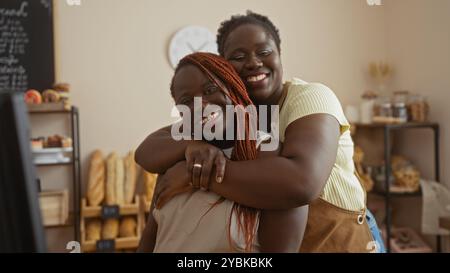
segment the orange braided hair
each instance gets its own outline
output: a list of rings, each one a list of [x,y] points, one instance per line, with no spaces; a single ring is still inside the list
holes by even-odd
[[[232,65],[227,62],[224,58],[212,53],[197,52],[186,56],[179,63],[176,69],[175,75],[181,67],[189,64],[194,65],[207,75],[210,80],[221,86],[216,80],[213,75],[221,81],[229,90],[229,94],[223,90],[221,91],[231,99],[234,106],[241,106],[245,107],[254,104],[249,97],[244,84]],[[229,223],[228,230],[229,240],[231,240],[231,216],[236,213],[239,231],[243,231],[245,239],[245,251],[250,251],[255,238],[255,230],[258,210],[235,203],[234,204]],[[256,141],[250,139],[249,114],[245,112],[245,137],[236,137],[231,160],[237,161],[250,160],[256,159],[257,155]],[[217,204],[221,202],[223,198],[216,203]],[[171,87],[174,85],[172,81]],[[239,130],[237,130],[239,135]]]

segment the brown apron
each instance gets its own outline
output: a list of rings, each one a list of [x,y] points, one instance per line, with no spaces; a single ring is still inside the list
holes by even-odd
[[[365,217],[365,208],[361,211],[350,211],[336,206],[320,198],[310,204],[309,208],[308,221],[300,251],[308,253],[315,252],[363,252],[368,253],[372,248],[369,243],[374,240]]]

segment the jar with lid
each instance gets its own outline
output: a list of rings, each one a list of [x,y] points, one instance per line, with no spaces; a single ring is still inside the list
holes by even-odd
[[[397,119],[397,121],[403,123],[408,121],[408,117],[407,102],[409,92],[407,91],[395,91],[394,94],[393,116],[393,117]]]
[[[366,91],[362,96],[362,102],[360,108],[360,122],[365,124],[369,124],[372,123],[373,119],[375,102],[376,102],[377,95],[375,92],[371,91]]]
[[[424,122],[427,120],[428,116],[429,106],[426,100],[423,96],[419,95],[413,95],[408,98],[407,107],[410,116],[410,120],[414,122]]]
[[[377,116],[385,118],[392,118],[393,116],[393,112],[392,105],[390,97],[386,96],[382,96],[384,97],[380,97],[377,101]]]

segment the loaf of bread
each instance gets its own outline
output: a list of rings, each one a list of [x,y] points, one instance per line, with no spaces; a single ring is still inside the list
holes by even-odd
[[[92,153],[90,161],[88,182],[87,189],[87,199],[89,206],[99,206],[103,200],[105,195],[105,165],[102,152],[99,150],[97,150]]]
[[[131,204],[133,201],[134,196],[136,187],[136,165],[134,159],[134,151],[130,151],[126,157],[124,159],[125,178],[124,187],[124,198],[125,204]]]
[[[102,229],[102,239],[107,240],[113,239],[117,238],[119,231],[119,220],[117,219],[108,219],[104,221]]]
[[[86,230],[86,240],[89,241],[96,241],[101,239],[102,225],[101,221],[99,219],[95,219],[88,222],[87,221]]]
[[[124,204],[124,166],[122,158],[118,157],[115,161],[115,186],[116,202],[119,206]]]
[[[157,178],[157,174],[150,173],[143,170],[143,177],[145,196],[147,201],[150,202],[152,201],[153,196]]]
[[[120,237],[136,237],[137,235],[136,231],[137,225],[136,217],[130,216],[123,218],[120,223],[119,236]]]
[[[106,196],[105,201],[106,205],[113,205],[117,204],[116,193],[115,194],[116,174],[116,161],[117,157],[116,153],[112,152],[108,157],[106,161],[106,170],[107,174],[106,179]]]

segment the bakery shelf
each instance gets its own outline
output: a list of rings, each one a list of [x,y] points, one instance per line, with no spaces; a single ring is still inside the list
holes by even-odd
[[[30,115],[37,114],[68,114],[70,117],[70,122],[72,145],[69,149],[65,148],[64,149],[58,148],[64,153],[71,153],[70,160],[62,162],[40,163],[35,163],[35,166],[40,167],[67,166],[72,166],[72,203],[73,210],[72,219],[65,224],[59,225],[52,225],[50,228],[66,227],[72,225],[74,230],[73,240],[80,241],[80,215],[81,193],[81,164],[80,160],[79,121],[79,112],[78,108],[67,103],[46,103],[39,105],[28,105],[28,112]],[[43,151],[39,151],[38,153],[50,151],[44,149]]]
[[[115,250],[130,249],[135,249],[138,247],[144,225],[144,217],[142,207],[142,201],[139,196],[135,196],[134,204],[130,204],[119,206],[119,211],[120,217],[125,216],[131,216],[136,217],[136,237],[119,237],[114,239],[115,243]],[[94,218],[101,218],[101,206],[91,207],[86,207],[87,201],[84,197],[82,200],[81,219],[80,223],[81,237],[81,243],[83,252],[97,252],[97,241],[86,241],[86,228],[87,220]]]
[[[419,190],[420,191],[410,192],[389,192],[389,195],[392,197],[418,197],[422,196],[422,192]],[[388,193],[385,191],[383,191],[373,190],[367,193],[381,196],[386,196]]]
[[[73,161],[68,161],[70,162],[65,162],[49,163],[35,163],[35,166],[41,167],[48,166],[60,166],[69,165],[69,166],[73,165]]]
[[[71,108],[70,104],[62,102],[58,103],[49,103],[35,104],[27,105],[28,107],[28,112],[31,114],[40,114],[67,113],[71,113]]]
[[[84,197],[82,200],[81,217],[84,218],[88,218],[101,217],[102,207],[100,206],[87,206],[87,201]],[[140,212],[138,200],[137,196],[136,199],[134,203],[121,205],[119,207],[119,213],[121,216],[130,215],[136,215],[140,213]]]
[[[368,124],[358,123],[353,123],[354,126],[362,128],[380,128],[397,129],[418,128],[430,128],[439,127],[438,123],[430,122],[408,122],[406,123],[394,123],[390,124],[382,123],[372,123]]]
[[[389,183],[392,172],[391,167],[391,163],[393,143],[391,138],[394,131],[414,129],[431,129],[433,132],[434,166],[434,175],[435,181],[440,181],[440,150],[439,146],[440,142],[440,128],[438,123],[430,122],[408,122],[406,123],[386,124],[380,123],[364,124],[356,123],[351,125],[356,127],[355,134],[358,134],[358,128],[370,130],[382,130],[383,135],[384,165],[385,172],[383,181],[385,189],[389,188]],[[385,204],[386,245],[388,253],[391,251],[391,233],[392,225],[391,202],[391,198],[413,196],[420,196],[422,195],[421,191],[413,192],[405,192],[375,191],[374,194],[379,194],[384,198]],[[441,238],[438,234],[436,237],[437,252],[441,252]]]
[[[63,153],[69,153],[73,152],[73,148],[71,147],[56,147],[52,148],[48,148],[36,149],[32,149],[32,153],[39,154],[46,154]]]
[[[140,239],[139,237],[128,237],[126,238],[118,238],[114,239],[115,241],[115,248],[116,250],[129,249],[135,249],[138,247]],[[85,252],[95,252],[97,249],[96,245],[97,241],[84,241],[82,244],[82,251]]]

